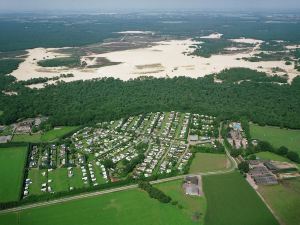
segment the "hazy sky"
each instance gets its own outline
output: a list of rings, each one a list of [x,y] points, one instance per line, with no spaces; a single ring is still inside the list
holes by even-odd
[[[120,9],[130,9],[134,10],[139,9],[195,9],[203,10],[208,9],[225,10],[236,9],[240,10],[255,9],[269,9],[273,10],[284,9],[284,10],[291,9],[300,9],[300,0],[0,0],[0,11],[24,11],[47,10],[67,10],[72,11],[77,10],[108,11],[112,11]]]

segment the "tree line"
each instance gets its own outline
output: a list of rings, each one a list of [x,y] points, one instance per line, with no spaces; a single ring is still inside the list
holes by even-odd
[[[163,203],[167,203],[171,202],[172,199],[163,192],[160,190],[152,186],[149,182],[145,181],[140,181],[138,184],[139,188],[143,189],[144,190],[148,193],[151,198],[154,198],[158,200]]]

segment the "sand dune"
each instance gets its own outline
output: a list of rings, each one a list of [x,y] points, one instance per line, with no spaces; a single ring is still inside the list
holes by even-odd
[[[132,78],[136,78],[140,76],[149,75],[156,77],[173,77],[177,76],[202,77],[206,75],[219,72],[226,68],[239,67],[244,67],[261,71],[266,72],[272,76],[272,68],[278,67],[287,72],[291,81],[299,73],[293,69],[293,65],[285,65],[285,61],[248,62],[250,61],[238,60],[244,57],[248,57],[257,52],[257,46],[261,42],[252,38],[250,43],[257,43],[252,52],[226,54],[214,55],[208,58],[193,56],[187,54],[194,50],[189,47],[198,43],[190,39],[182,40],[162,41],[151,47],[127,50],[117,51],[101,54],[89,55],[90,59],[97,58],[105,58],[113,62],[121,62],[120,64],[97,68],[88,69],[80,68],[71,69],[62,67],[54,68],[43,68],[37,65],[37,61],[41,60],[45,58],[63,57],[64,55],[54,52],[55,49],[47,49],[39,48],[28,50],[28,56],[24,62],[20,64],[19,68],[11,74],[19,80],[26,80],[35,77],[51,77],[59,75],[63,73],[73,73],[74,77],[61,79],[66,81],[83,80],[101,77],[112,77],[119,78],[123,80],[128,80]],[[243,41],[249,43],[250,39],[240,39],[234,41]]]

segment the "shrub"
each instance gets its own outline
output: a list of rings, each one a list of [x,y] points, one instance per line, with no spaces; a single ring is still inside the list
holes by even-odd
[[[241,172],[248,173],[249,171],[249,163],[246,161],[242,161],[244,162],[239,163],[238,168]]]
[[[277,149],[277,154],[284,156],[287,155],[287,154],[289,150],[287,147],[283,146],[281,146],[281,147]]]
[[[287,158],[288,158],[292,161],[298,163],[300,163],[300,159],[298,153],[293,151],[289,151],[287,154]]]

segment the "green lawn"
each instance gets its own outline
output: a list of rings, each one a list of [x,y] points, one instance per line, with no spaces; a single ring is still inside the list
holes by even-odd
[[[277,225],[279,224],[254,190],[238,172],[232,172],[234,173],[220,175],[206,176],[203,177],[204,189],[207,201],[207,212],[205,218],[205,224],[208,225]]]
[[[287,158],[282,156],[269,152],[261,152],[254,154],[261,159],[266,160],[271,160],[283,162],[292,162]]]
[[[25,134],[18,134],[13,136],[12,142],[28,142],[37,143],[41,141],[41,134],[31,134],[33,135]]]
[[[22,190],[23,176],[23,170],[25,165],[25,161],[27,152],[27,147],[12,147],[8,148],[0,148],[0,202],[4,202],[15,201],[19,200],[20,194]]]
[[[69,126],[64,126],[66,127],[61,127],[55,128],[52,130],[45,132],[41,137],[41,141],[45,141],[44,142],[48,141],[52,141],[63,136],[64,135],[78,128],[79,127]]]
[[[34,169],[30,169],[28,173],[28,179],[29,177],[32,181],[32,184],[29,185],[29,195],[40,195],[44,193],[41,190],[42,184],[47,182],[47,170],[45,169],[40,170],[36,168],[32,168]],[[42,175],[43,172],[46,172],[45,176]]]
[[[286,146],[287,147],[291,150],[296,151],[300,154],[300,130],[293,130],[281,129],[277,127],[273,127],[267,126],[263,127],[255,124],[250,124],[250,128],[251,136],[253,139],[257,139],[267,141],[271,143],[274,147]]]
[[[300,214],[300,179],[295,179],[291,180],[286,180],[277,185],[267,186],[260,186],[259,191],[270,206],[283,223],[281,224],[290,225],[300,225],[299,212]]]
[[[74,167],[73,170],[73,174],[74,174],[73,176],[69,178],[69,183],[70,187],[73,187],[78,189],[79,188],[83,188],[84,186],[87,187],[90,185],[88,184],[85,185],[82,180],[82,173],[80,168]]]
[[[16,213],[0,214],[0,225],[54,225],[78,224],[83,225],[144,225],[189,225],[200,224],[194,221],[186,215],[186,211],[170,204],[165,204],[161,203],[155,199],[151,199],[147,193],[138,189],[123,191],[90,198],[83,199],[49,206],[30,209]]]
[[[52,182],[48,184],[52,189],[52,191],[57,192],[59,192],[68,191],[69,189],[68,175],[67,168],[58,168],[54,170],[53,170],[50,172],[48,172],[48,180],[52,180]]]
[[[63,127],[60,127],[46,132],[42,134],[31,134],[33,135],[25,134],[20,134],[14,135],[12,142],[28,142],[37,143],[42,142],[53,141],[58,138],[59,138],[68,133],[78,128],[79,127],[73,126],[67,126]]]
[[[196,153],[195,158],[194,158],[190,168],[190,173],[209,172],[217,171],[226,169],[228,164],[227,160],[228,160],[225,154],[221,154],[203,153]]]

